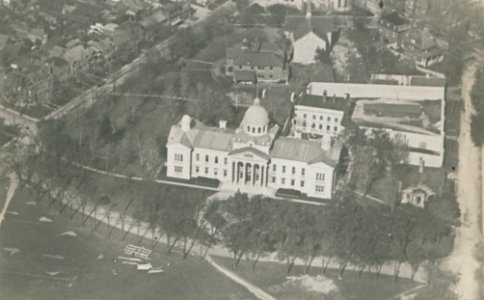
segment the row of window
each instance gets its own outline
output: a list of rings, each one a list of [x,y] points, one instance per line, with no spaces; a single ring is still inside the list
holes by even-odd
[[[316,176],[316,181],[324,181],[325,179],[325,174],[323,173],[317,173]]]
[[[257,66],[257,69],[260,70],[265,70],[266,67],[262,66]],[[271,66],[266,68],[270,69],[268,70],[273,70],[273,66]],[[241,69],[244,67],[241,65],[239,65],[239,69]],[[254,70],[255,68],[255,66],[251,66],[251,69]]]
[[[277,166],[278,165],[274,164],[272,166],[272,171],[275,172],[277,171]],[[296,174],[296,167],[292,167],[291,169],[291,173],[294,174]],[[286,166],[284,165],[282,165],[282,173],[286,173]],[[301,175],[305,176],[305,168],[301,168]]]
[[[296,182],[295,179],[291,179],[290,181],[290,185],[293,186],[295,186]],[[284,185],[286,184],[286,178],[281,178],[281,184]],[[305,183],[305,181],[303,180],[301,180],[300,183],[299,182],[301,188],[304,187]],[[272,183],[276,183],[276,181],[277,181],[275,176],[271,176],[273,177],[271,179]]]
[[[204,174],[206,175],[210,175],[210,168],[208,167],[204,167]],[[219,172],[219,170],[218,168],[214,168],[213,171],[213,176],[218,176]],[[195,172],[196,174],[200,174],[200,168],[199,166],[195,166]],[[223,177],[227,177],[228,176],[228,172],[227,169],[223,169]]]
[[[219,158],[218,156],[214,156],[213,160],[215,164],[218,164],[219,162]],[[196,153],[195,157],[196,161],[200,161],[200,153]],[[210,162],[210,157],[209,155],[205,155],[205,162]],[[225,165],[228,163],[228,158],[226,157],[225,156],[223,160]]]
[[[331,131],[331,126],[329,125],[326,126],[326,131]],[[316,124],[312,123],[311,126],[312,129],[316,129]],[[323,130],[323,125],[321,124],[319,124],[318,128],[320,129],[318,130]],[[338,130],[338,126],[334,126],[333,129],[336,133]],[[307,126],[306,122],[303,122],[302,125],[303,128],[307,127]]]
[[[329,116],[325,119],[329,122],[333,119]],[[337,123],[339,120],[340,119],[336,117],[332,120]],[[316,120],[317,115],[313,114],[312,117],[313,120]],[[320,122],[321,120],[322,122],[324,118],[321,114],[319,117]],[[307,118],[307,114],[305,112],[303,115],[304,120],[305,119]],[[297,118],[297,115],[296,116]]]
[[[174,160],[177,161],[182,162],[183,160],[183,154],[178,154],[177,152],[174,156]]]

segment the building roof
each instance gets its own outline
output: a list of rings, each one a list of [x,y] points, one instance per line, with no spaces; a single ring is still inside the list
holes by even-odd
[[[266,109],[262,106],[259,98],[255,98],[254,101],[253,105],[250,106],[246,111],[242,120],[241,125],[242,126],[267,126],[269,123],[269,115]]]
[[[245,82],[249,81],[254,82],[256,81],[256,72],[251,70],[234,70],[233,75],[234,80],[238,82]]]
[[[436,77],[416,76],[412,76],[410,81],[410,85],[415,86],[422,86],[441,87],[445,87],[446,83],[446,78],[442,77]]]
[[[284,67],[284,58],[274,53],[244,53],[234,58],[234,65],[251,66],[263,66]]]
[[[271,159],[270,158],[270,156],[263,152],[255,148],[251,147],[244,147],[232,151],[228,154],[231,155],[237,154],[239,153],[250,152],[258,156],[267,160]]]
[[[343,97],[324,96],[304,94],[296,103],[296,105],[306,106],[324,109],[343,111],[345,111],[347,107],[348,103],[347,99]]]
[[[389,24],[391,25],[389,26],[398,26],[410,24],[410,20],[407,19],[401,16],[396,12],[390,12],[392,13],[382,15],[381,20],[382,22],[383,20],[384,25]]]
[[[292,32],[294,37],[294,40],[298,40],[303,37],[307,35],[308,33],[313,32],[322,39],[326,39],[326,34],[335,30],[335,20],[331,17],[314,17],[308,18],[305,16],[288,16],[285,23],[284,27],[285,31]]]
[[[446,178],[445,171],[439,168],[435,168],[425,167],[424,168],[422,173],[419,172],[419,167],[410,165],[398,165],[395,170],[396,177],[402,182],[402,189],[406,189],[410,187],[417,187],[421,185],[424,185],[431,189],[435,193],[440,193],[441,188]]]
[[[321,162],[333,167],[338,163],[341,151],[341,145],[338,143],[334,144],[329,151],[322,150],[320,141],[308,140],[286,137],[280,137],[274,141],[273,147],[270,152],[270,157],[309,163],[310,164]]]
[[[383,115],[393,113],[404,115],[409,114],[420,114],[422,111],[422,106],[417,103],[373,103],[364,103],[363,106],[366,113],[369,110],[371,110],[374,112],[382,113]]]

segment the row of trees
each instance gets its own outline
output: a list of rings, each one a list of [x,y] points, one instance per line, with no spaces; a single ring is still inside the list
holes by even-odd
[[[484,126],[484,67],[482,67],[475,73],[475,81],[471,91],[471,95],[472,103],[475,109],[475,114],[473,114],[471,122],[471,135],[473,140],[476,145],[480,146],[484,144],[484,134],[483,130]]]
[[[409,263],[415,273],[424,261],[433,262],[437,259],[446,255],[443,245],[451,233],[449,226],[427,209],[418,209],[412,206],[401,206],[391,210],[385,207],[365,207],[357,205],[353,200],[347,199],[334,205],[325,207],[317,207],[294,204],[257,196],[250,199],[247,195],[239,193],[226,201],[211,203],[208,210],[212,212],[209,221],[215,219],[215,231],[220,233],[221,242],[233,253],[235,269],[244,256],[251,261],[254,269],[261,256],[277,251],[278,259],[287,263],[287,273],[290,273],[297,259],[304,260],[307,273],[317,257],[321,258],[323,273],[327,270],[329,263],[333,261],[338,263],[341,277],[349,264],[357,267],[360,273],[366,270],[372,270],[379,274],[385,262],[390,260],[394,261],[394,274],[396,280],[402,263]]]

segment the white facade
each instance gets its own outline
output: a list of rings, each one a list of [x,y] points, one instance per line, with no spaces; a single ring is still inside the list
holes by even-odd
[[[269,129],[269,121],[267,112],[260,104],[260,100],[256,100],[253,105],[248,109],[240,126],[237,130],[233,131],[223,128],[206,127],[193,121],[186,115],[179,124],[172,126],[167,145],[168,152],[166,165],[168,177],[189,180],[193,178],[206,178],[220,180],[220,189],[250,191],[254,190],[263,194],[272,195],[279,189],[285,189],[297,191],[310,197],[325,199],[332,199],[335,174],[335,168],[339,160],[341,147],[331,147],[331,139],[327,139],[322,142],[277,136],[278,129],[277,125]]]
[[[316,63],[316,50],[319,49],[326,50],[327,46],[327,42],[313,32],[310,32],[293,43],[294,50],[292,62],[294,63],[298,63],[306,65]],[[328,33],[328,39],[329,41],[332,33]]]
[[[305,6],[306,3],[311,2],[314,7],[318,10],[331,11],[335,11],[340,12],[349,11],[351,8],[351,0],[257,0],[256,3],[264,7],[267,7],[276,4],[280,4],[295,7],[302,10]]]
[[[342,120],[344,115],[344,111],[321,108],[299,105],[295,105],[295,112],[293,120],[293,125],[297,131],[310,134],[324,135],[328,134],[333,137],[338,135],[344,128],[342,125]]]

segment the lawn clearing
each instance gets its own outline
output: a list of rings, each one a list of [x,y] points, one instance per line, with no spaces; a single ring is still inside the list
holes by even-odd
[[[29,192],[20,189],[12,202],[12,210],[19,212],[17,216],[7,216],[0,232],[1,247],[16,248],[20,251],[12,255],[7,251],[0,249],[0,279],[2,283],[0,298],[5,299],[137,299],[208,299],[254,299],[247,291],[223,276],[197,256],[189,256],[185,262],[176,254],[166,255],[163,245],[158,245],[153,252],[150,263],[155,267],[163,267],[163,273],[149,274],[136,270],[136,266],[113,262],[113,258],[123,255],[122,250],[128,244],[137,244],[138,238],[130,234],[123,242],[121,232],[115,229],[108,238],[109,227],[100,225],[93,235],[91,221],[84,227],[80,227],[80,218],[69,219],[70,214],[68,209],[60,215],[48,210],[46,201],[36,205],[26,205],[30,200]],[[46,217],[54,221],[51,223],[41,223],[37,221],[40,217]],[[149,247],[152,241],[143,241],[142,246]]]
[[[373,274],[369,274],[365,273],[358,277],[358,273],[353,271],[345,271],[342,281],[338,279],[339,270],[328,270],[324,276],[331,280],[312,278],[300,279],[294,278],[290,281],[286,276],[286,265],[283,263],[260,262],[253,271],[251,262],[247,261],[241,261],[239,266],[236,270],[232,270],[250,282],[260,287],[276,298],[281,300],[288,299],[310,300],[323,299],[345,299],[371,300],[388,299],[417,285],[407,279],[399,279],[395,283],[392,276],[382,275],[379,277]],[[229,269],[233,267],[233,260],[229,258],[213,257],[217,262]],[[295,266],[290,276],[300,277],[304,275],[304,268],[301,266]],[[318,267],[312,267],[309,275],[314,276],[320,275],[322,269]],[[332,291],[327,295],[317,291],[324,288]],[[298,288],[294,288],[298,281],[304,284]],[[310,283],[317,283],[312,287],[306,286]],[[336,286],[336,290],[331,288],[332,282]],[[289,291],[288,285],[292,285]]]

